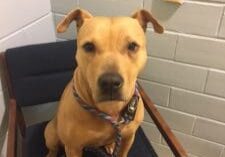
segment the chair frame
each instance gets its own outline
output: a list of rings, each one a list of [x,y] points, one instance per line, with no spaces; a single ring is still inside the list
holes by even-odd
[[[12,88],[11,80],[8,69],[7,63],[5,58],[5,54],[4,52],[0,54],[0,67],[2,67],[1,76],[2,74],[2,81],[5,86],[6,84],[6,88],[9,99],[6,101],[8,109],[8,133],[7,146],[7,150],[6,157],[16,157],[17,139],[17,129],[19,130],[22,137],[22,153],[24,149],[24,144],[26,132],[26,126],[23,114],[19,105],[17,105],[15,95]],[[144,90],[139,83],[139,90],[141,97],[142,97],[145,108],[155,124],[167,143],[171,150],[175,156],[176,157],[188,157],[187,153],[186,152],[180,143],[175,136],[166,122],[160,114],[156,107]]]

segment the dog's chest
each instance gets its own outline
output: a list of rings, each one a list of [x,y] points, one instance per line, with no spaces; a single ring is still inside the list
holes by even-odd
[[[98,130],[94,129],[95,130],[88,130],[87,133],[90,138],[87,144],[88,146],[92,146],[97,147],[107,145],[112,143],[115,142],[116,136],[116,131],[110,124],[106,127],[105,128],[101,127],[100,126]],[[121,133],[121,134],[123,137],[129,135],[131,133],[131,129],[130,125],[132,125],[133,124],[129,124],[127,125],[123,125],[120,127]]]
[[[112,143],[114,141],[115,135],[115,131],[111,125],[109,124],[108,124],[104,126],[96,126],[92,128],[88,128],[86,133],[88,137],[90,137],[88,141],[87,140],[87,145],[94,146],[96,147],[101,146]]]

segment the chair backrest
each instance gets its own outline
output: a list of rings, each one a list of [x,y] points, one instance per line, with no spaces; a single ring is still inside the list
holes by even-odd
[[[35,45],[9,49],[5,53],[5,58],[10,78],[10,82],[12,86],[12,90],[18,104],[22,106],[28,106],[60,100],[59,99],[66,85],[72,77],[74,70],[76,66],[75,57],[76,47],[76,43],[73,39],[72,41],[67,41],[52,43]]]

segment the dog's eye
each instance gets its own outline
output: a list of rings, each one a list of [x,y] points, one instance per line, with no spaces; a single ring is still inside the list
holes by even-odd
[[[87,52],[94,52],[95,50],[95,45],[93,43],[89,42],[88,42],[83,45],[83,49]]]
[[[137,51],[138,47],[139,47],[137,43],[135,42],[131,42],[129,43],[127,49],[128,47],[128,50],[133,52]]]

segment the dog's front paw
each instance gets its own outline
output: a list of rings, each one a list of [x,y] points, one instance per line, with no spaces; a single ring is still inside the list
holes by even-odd
[[[115,147],[115,143],[111,143],[113,144],[106,145],[105,148],[106,152],[109,154],[113,154],[113,152]]]

